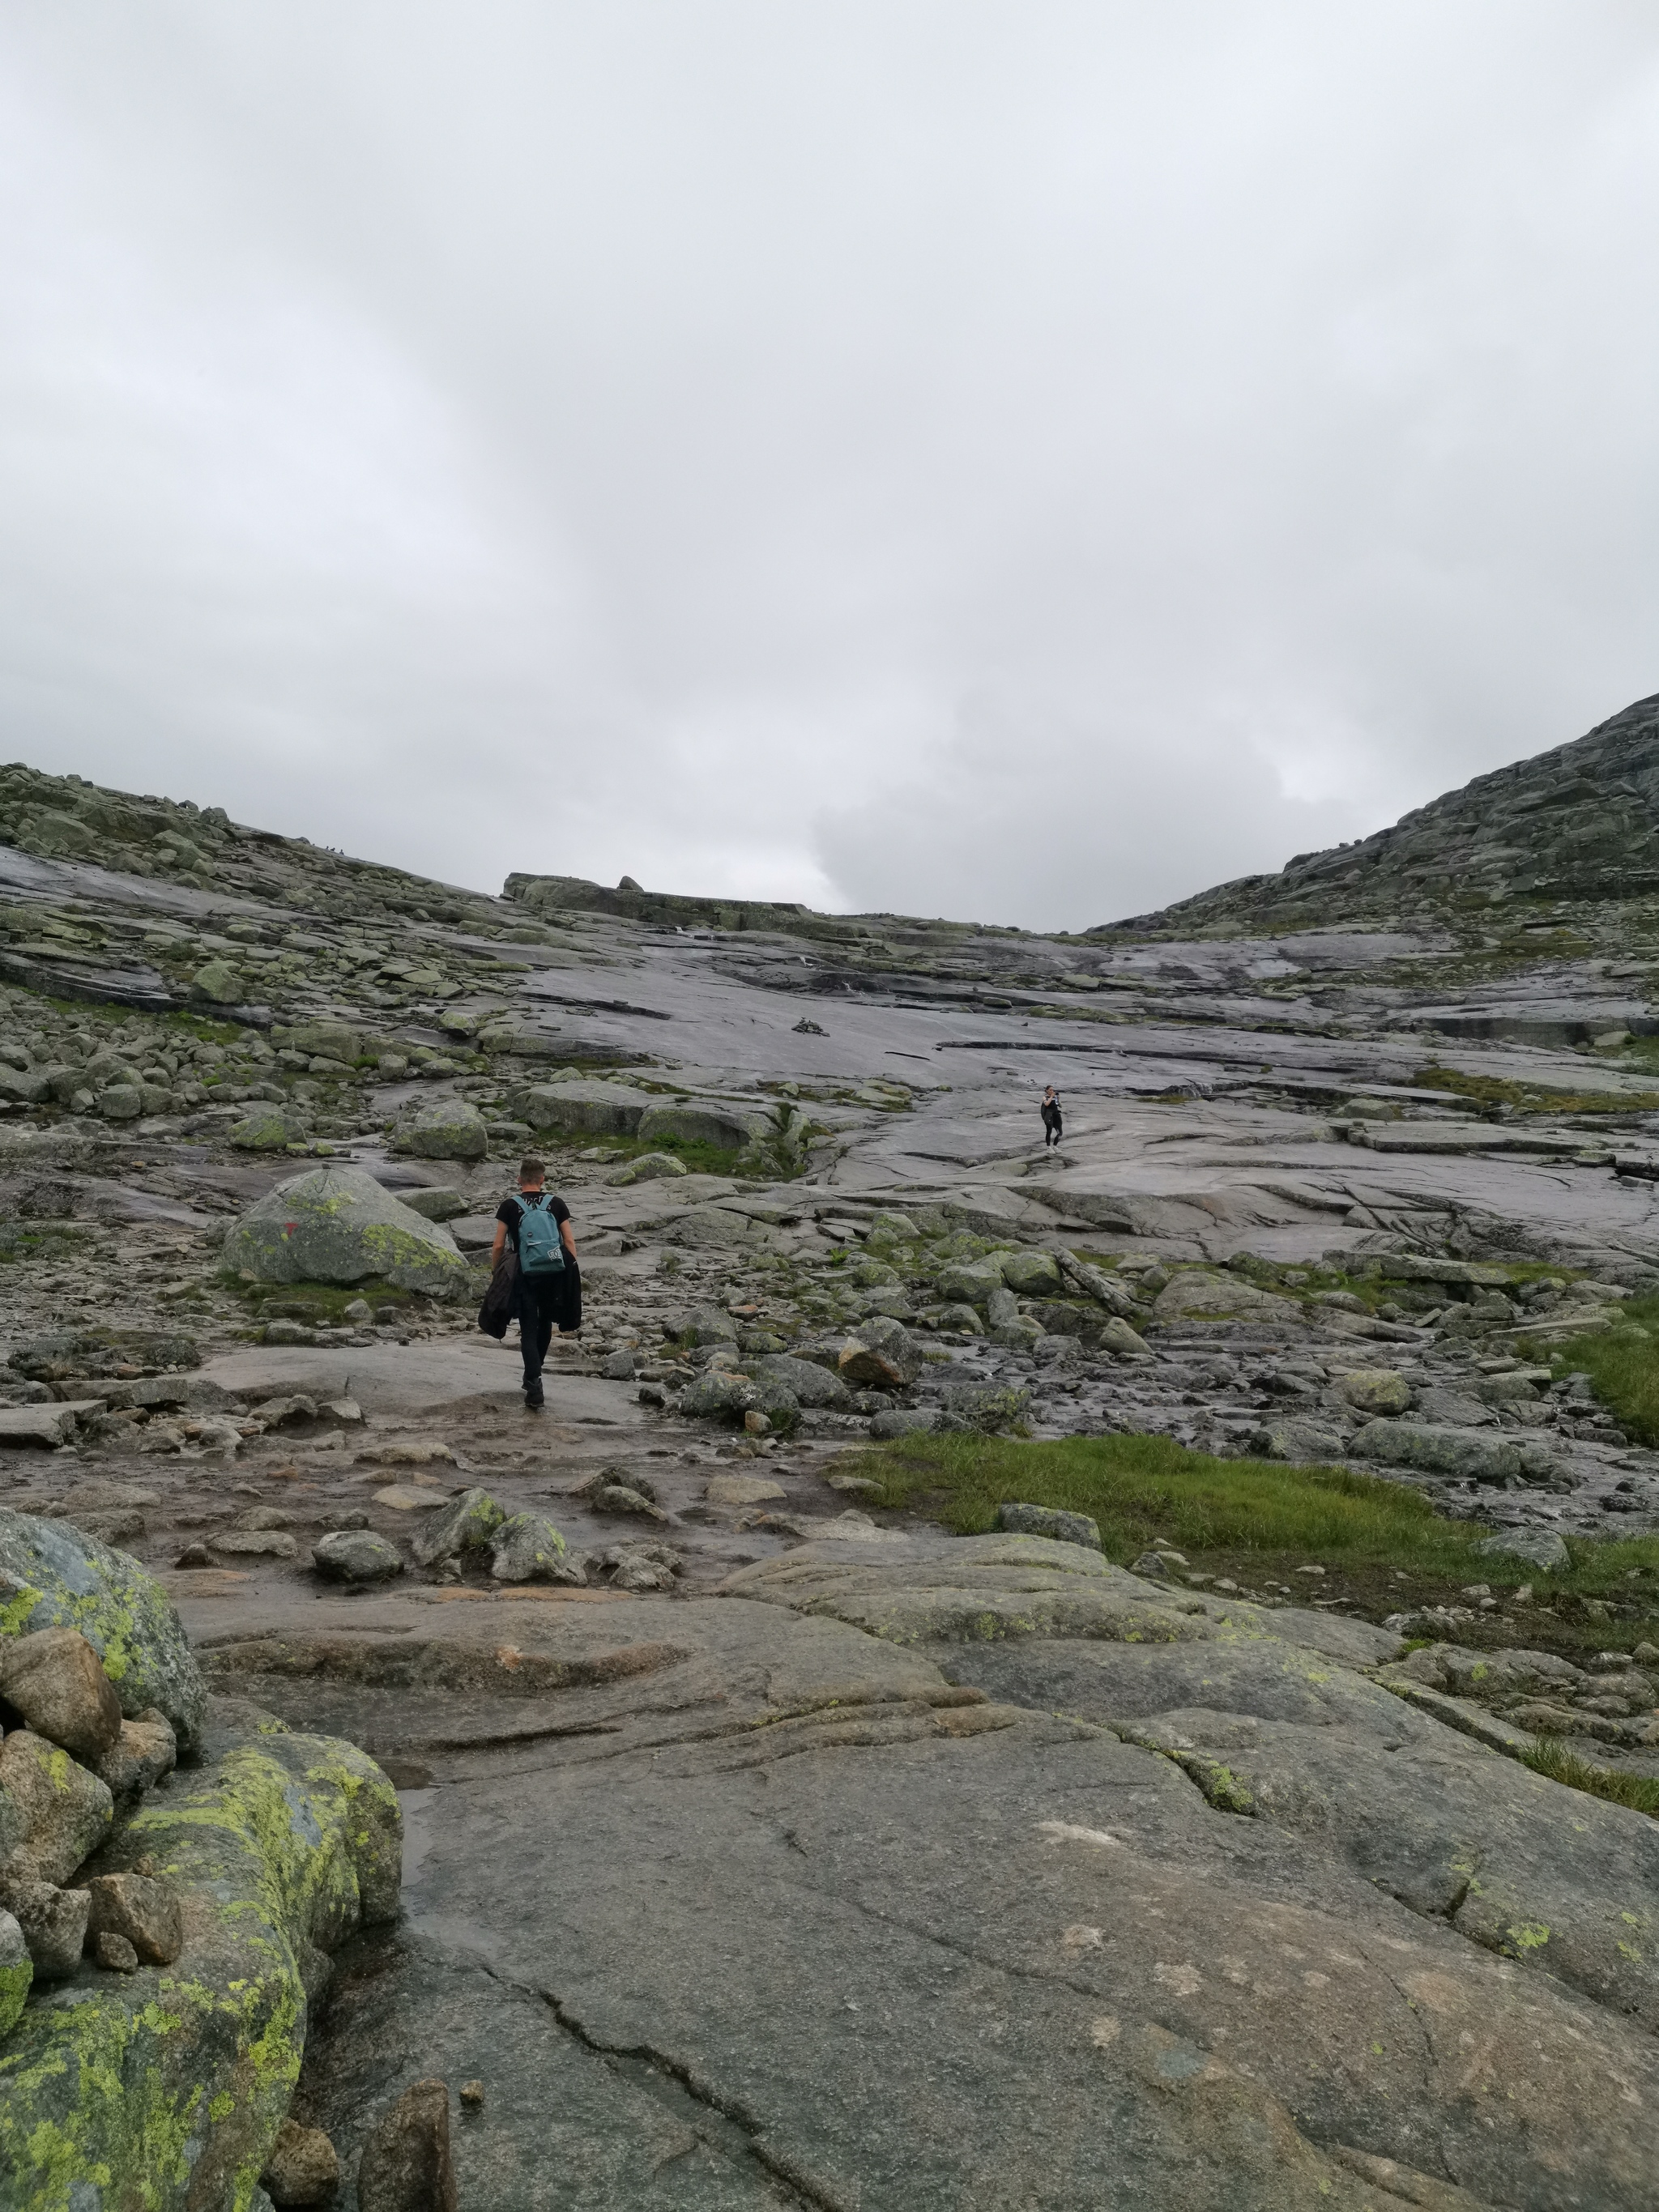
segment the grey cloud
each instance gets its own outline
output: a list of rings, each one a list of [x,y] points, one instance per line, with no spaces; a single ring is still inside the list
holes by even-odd
[[[1654,304],[1640,276],[1655,217],[1659,30],[1637,9],[926,6],[264,7],[9,15],[0,55],[0,750],[118,783],[218,800],[244,816],[489,887],[510,866],[1080,927],[1370,829],[1451,783],[1576,733],[1653,684]]]

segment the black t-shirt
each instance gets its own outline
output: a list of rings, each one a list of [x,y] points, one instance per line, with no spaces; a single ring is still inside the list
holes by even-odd
[[[510,1196],[504,1200],[498,1210],[495,1218],[507,1226],[509,1240],[515,1253],[519,1250],[519,1226],[523,1209],[518,1196]],[[557,1194],[547,1194],[547,1208],[556,1223],[562,1225],[570,1219],[569,1209]]]

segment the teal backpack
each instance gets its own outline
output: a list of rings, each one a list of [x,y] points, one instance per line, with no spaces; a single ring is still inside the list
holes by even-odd
[[[544,1194],[534,1196],[520,1191],[517,1200],[521,1210],[518,1235],[520,1272],[528,1277],[547,1277],[563,1272],[567,1264],[558,1224],[553,1218]]]

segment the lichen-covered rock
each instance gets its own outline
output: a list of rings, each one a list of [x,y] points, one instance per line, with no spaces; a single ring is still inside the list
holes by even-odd
[[[799,1406],[814,1409],[845,1410],[850,1405],[850,1393],[837,1374],[813,1362],[787,1353],[765,1357],[753,1363],[752,1370],[757,1382],[763,1376],[775,1379],[790,1392]]]
[[[519,1513],[504,1520],[491,1536],[491,1576],[496,1581],[516,1583],[536,1580],[580,1584],[586,1579],[583,1570],[570,1560],[564,1538],[550,1521],[534,1513]]]
[[[23,1728],[9,1733],[0,1747],[0,1789],[21,1813],[24,1835],[0,1869],[0,1881],[28,1881],[62,1884],[106,1835],[113,1820],[113,1798],[107,1786],[58,1746]]]
[[[844,1346],[839,1356],[838,1370],[842,1381],[863,1388],[890,1389],[902,1388],[916,1379],[923,1364],[922,1350],[899,1321],[878,1315],[860,1324],[858,1332]]]
[[[507,1517],[505,1510],[484,1489],[474,1486],[462,1492],[433,1516],[415,1540],[411,1548],[417,1565],[428,1567],[459,1554],[464,1549],[484,1546]]]
[[[1370,1422],[1354,1437],[1351,1449],[1362,1457],[1478,1482],[1502,1483],[1512,1478],[1532,1482],[1547,1482],[1554,1473],[1554,1458],[1548,1443],[1535,1438],[1517,1439],[1506,1432],[1473,1430],[1402,1419],[1381,1419]]]
[[[304,1144],[309,1137],[309,1127],[298,1115],[273,1105],[261,1108],[232,1126],[228,1133],[229,1144],[240,1149],[253,1151],[278,1151],[294,1144]]]
[[[592,1079],[577,1079],[564,1083],[524,1085],[507,1093],[507,1108],[537,1133],[632,1136],[638,1128],[647,1100],[628,1086]]]
[[[442,1297],[468,1295],[471,1273],[447,1227],[422,1218],[387,1192],[364,1170],[349,1165],[331,1165],[289,1179],[250,1209],[232,1228],[222,1248],[225,1266],[270,1282],[354,1283],[375,1277],[402,1288]]]
[[[0,1875],[0,1901],[16,1919],[30,1956],[35,1982],[43,1983],[64,1979],[76,1972],[83,1951],[91,1903],[85,1890],[64,1888],[49,1881]]]
[[[33,1967],[21,1926],[10,1911],[0,1910],[0,2039],[4,2037],[21,2012],[33,1979]]]
[[[605,1178],[610,1187],[624,1188],[643,1182],[684,1177],[690,1172],[685,1164],[672,1154],[658,1152],[642,1155]]]
[[[418,1157],[443,1159],[483,1159],[488,1150],[488,1132],[481,1112],[467,1099],[447,1096],[422,1104],[398,1123],[392,1139],[395,1150]]]
[[[1412,1392],[1404,1377],[1395,1370],[1385,1369],[1353,1370],[1338,1378],[1336,1388],[1344,1402],[1358,1412],[1376,1416],[1392,1416],[1407,1413],[1412,1405]]]
[[[137,1562],[67,1523],[0,1510],[0,1637],[18,1637],[57,1626],[77,1629],[96,1652],[125,1717],[135,1719],[154,1708],[164,1717],[183,1747],[193,1745],[200,1727],[207,1692],[177,1614],[162,1589]]]
[[[320,2129],[305,2127],[290,2119],[283,2121],[262,2179],[273,2204],[279,2208],[320,2206],[331,2202],[341,2178],[338,2158],[329,2136]]]
[[[152,1860],[179,1899],[184,1948],[173,1966],[78,1979],[59,1996],[30,2001],[0,2051],[0,2202],[11,2212],[195,2212],[251,2206],[297,2077],[307,2023],[307,1986],[316,1986],[322,1958],[360,1925],[396,1917],[402,1826],[396,1792],[367,1756],[344,1742],[289,1735],[277,1721],[243,1706],[209,1732],[204,1765],[146,1805],[106,1855],[112,1872]]]
[[[999,1255],[1003,1284],[1011,1291],[1027,1297],[1058,1296],[1064,1287],[1060,1267],[1053,1254],[1042,1249],[1026,1249]]]
[[[999,1506],[998,1526],[1014,1533],[1038,1536],[1099,1551],[1103,1546],[1097,1522],[1090,1516],[1024,1503],[1008,1502]]]
[[[18,1637],[0,1638],[0,1695],[18,1712],[27,1728],[65,1749],[83,1764],[95,1766],[118,1740],[122,1719],[119,1701],[93,1647],[77,1629],[55,1626]]]
[[[366,1529],[333,1531],[320,1538],[312,1554],[317,1571],[329,1579],[359,1583],[388,1579],[404,1571],[404,1560],[395,1547],[386,1540]]]
[[[659,1101],[646,1106],[636,1126],[636,1134],[643,1141],[674,1139],[735,1151],[776,1133],[775,1124],[767,1114],[732,1102],[706,1101],[693,1104]]]

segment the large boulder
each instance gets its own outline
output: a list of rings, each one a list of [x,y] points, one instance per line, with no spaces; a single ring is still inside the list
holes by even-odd
[[[635,1133],[644,1141],[676,1139],[735,1152],[776,1133],[776,1125],[768,1114],[728,1101],[704,1101],[695,1103],[656,1103],[644,1108]]]
[[[507,1109],[538,1133],[633,1136],[638,1130],[647,1103],[640,1092],[629,1087],[592,1079],[557,1084],[525,1085],[507,1093]]]
[[[1502,1431],[1466,1429],[1407,1420],[1382,1419],[1370,1422],[1355,1436],[1351,1449],[1357,1456],[1455,1479],[1502,1484],[1513,1478],[1528,1483],[1548,1483],[1558,1471],[1549,1444],[1539,1437],[1519,1437]]]
[[[861,1323],[856,1334],[845,1343],[838,1358],[838,1372],[842,1380],[855,1386],[886,1389],[901,1389],[914,1382],[921,1371],[924,1356],[921,1347],[898,1320],[878,1315]]]
[[[1259,1290],[1240,1277],[1196,1268],[1182,1268],[1176,1273],[1157,1297],[1153,1309],[1153,1321],[1166,1325],[1193,1320],[1224,1319],[1280,1325],[1297,1320],[1299,1310],[1293,1301]]]
[[[18,1638],[0,1638],[0,1696],[21,1716],[25,1727],[70,1753],[73,1757],[94,1768],[116,1744],[123,1722],[119,1702],[95,1651],[77,1629],[53,1626]]]
[[[439,1097],[420,1105],[398,1122],[392,1135],[393,1149],[418,1157],[445,1159],[483,1159],[488,1150],[488,1132],[482,1114],[469,1100],[453,1096]]]
[[[939,1270],[935,1280],[935,1291],[940,1300],[981,1308],[988,1304],[993,1293],[1005,1288],[1001,1261],[997,1258],[988,1258],[978,1261],[951,1263]]]
[[[784,1386],[801,1407],[819,1410],[844,1410],[851,1404],[850,1393],[838,1375],[813,1362],[787,1354],[777,1354],[753,1361],[751,1370],[757,1379],[764,1375]]]
[[[157,1709],[170,1725],[181,1747],[191,1748],[200,1734],[206,1689],[175,1610],[159,1584],[132,1559],[69,1524],[0,1509],[0,1637],[24,1637],[54,1626],[78,1630],[96,1653],[125,1717],[136,1722]]]
[[[261,1200],[233,1226],[222,1248],[225,1266],[268,1282],[354,1283],[373,1278],[441,1297],[466,1296],[471,1286],[471,1272],[447,1227],[422,1218],[383,1188],[367,1170],[351,1165],[329,1165],[287,1180]]]
[[[232,1126],[228,1133],[229,1144],[239,1149],[252,1151],[281,1151],[292,1145],[307,1143],[310,1127],[301,1115],[284,1107],[266,1103]]]
[[[322,1979],[323,1957],[362,1925],[396,1918],[401,1860],[401,1820],[397,1794],[368,1756],[345,1742],[289,1734],[280,1721],[248,1707],[230,1707],[209,1733],[204,1764],[150,1801],[100,1856],[100,1875],[141,1875],[157,1865],[177,1902],[182,1948],[173,1966],[117,1974],[81,1971],[65,2001],[27,2002],[0,2050],[0,2203],[40,2212],[91,2205],[171,2212],[252,2205],[298,2076],[308,2024],[307,1991]],[[61,1892],[85,1910],[91,1898],[84,1892]]]

